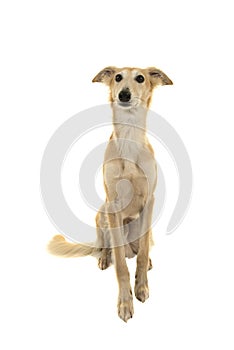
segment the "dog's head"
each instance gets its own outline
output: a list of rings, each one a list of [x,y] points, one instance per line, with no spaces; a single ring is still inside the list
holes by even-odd
[[[145,108],[149,107],[152,95],[153,89],[158,86],[163,85],[172,85],[172,82],[165,73],[155,67],[151,67],[144,69],[124,67],[126,68],[118,68],[110,66],[103,69],[94,77],[93,82],[100,82],[104,83],[110,87],[110,100],[113,105],[121,108],[128,109],[135,108],[141,106]]]

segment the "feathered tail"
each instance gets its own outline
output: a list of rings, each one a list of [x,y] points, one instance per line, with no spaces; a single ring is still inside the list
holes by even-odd
[[[54,255],[64,257],[82,257],[90,255],[91,255],[97,258],[100,253],[101,249],[91,245],[87,245],[74,243],[67,242],[64,237],[60,235],[55,235],[52,239],[47,246],[48,252]]]

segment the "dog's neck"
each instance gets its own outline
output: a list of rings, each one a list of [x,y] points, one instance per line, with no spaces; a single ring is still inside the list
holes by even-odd
[[[113,118],[114,138],[127,139],[133,140],[141,143],[145,143],[146,131],[146,123],[147,109],[142,107],[138,107],[130,109],[125,110],[122,108],[114,106],[113,109]]]
[[[129,157],[135,160],[137,156],[139,149],[146,141],[146,123],[147,109],[140,107],[130,109],[126,110],[117,106],[113,106],[113,126],[114,130],[112,136],[116,143],[117,149],[118,147],[118,152],[121,157]]]

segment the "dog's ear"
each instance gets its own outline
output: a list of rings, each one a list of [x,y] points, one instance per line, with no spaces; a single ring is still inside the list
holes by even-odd
[[[106,84],[109,85],[112,78],[115,73],[117,68],[112,66],[108,66],[110,67],[107,67],[102,70],[93,78],[92,82],[101,82]]]
[[[159,85],[173,85],[173,83],[165,73],[158,69],[154,67],[150,67],[145,70],[149,73],[148,74],[150,79],[150,81],[153,87],[155,87]]]

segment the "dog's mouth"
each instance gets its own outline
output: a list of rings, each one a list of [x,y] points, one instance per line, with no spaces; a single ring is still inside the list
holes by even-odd
[[[118,101],[118,105],[125,108],[131,108],[132,107],[132,103],[130,102],[124,102]]]
[[[138,98],[134,98],[134,97],[129,101],[125,102],[118,100],[120,99],[115,99],[114,104],[124,109],[129,109],[138,107],[141,103],[141,100]]]
[[[119,98],[115,98],[114,101],[114,103],[115,105],[124,109],[128,109],[140,107],[142,105],[144,105],[144,102],[140,97],[134,96],[133,95],[130,101],[120,101]]]

